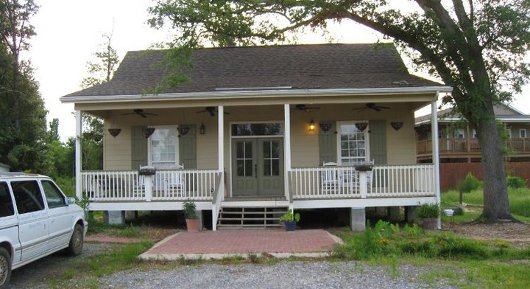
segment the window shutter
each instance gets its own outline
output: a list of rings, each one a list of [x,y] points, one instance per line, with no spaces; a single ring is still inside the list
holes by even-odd
[[[148,162],[147,141],[144,134],[145,126],[133,126],[131,129],[131,169],[136,170],[141,166],[145,166]]]
[[[197,169],[197,158],[196,129],[196,125],[188,125],[189,129],[188,134],[179,136],[179,162],[184,165],[184,169]]]
[[[370,160],[374,160],[376,165],[387,164],[386,135],[386,122],[383,120],[373,120],[369,121],[370,137]]]
[[[323,131],[322,129],[319,129],[319,144],[320,166],[325,162],[337,162],[337,137],[336,130],[337,132],[336,122],[332,122],[331,128],[327,131]]]

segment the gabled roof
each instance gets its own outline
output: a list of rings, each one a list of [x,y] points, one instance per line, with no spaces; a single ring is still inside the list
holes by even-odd
[[[434,82],[409,74],[396,49],[393,44],[321,44],[319,45],[300,45],[195,49],[192,55],[193,68],[190,74],[190,79],[179,86],[159,93],[179,93],[204,92],[237,89],[268,88],[309,89],[350,88],[393,88],[416,87],[439,87],[440,83]],[[165,75],[163,63],[167,50],[147,50],[145,51],[132,51],[127,53],[111,81],[107,83],[69,94],[65,98],[76,96],[140,95],[159,84]]]
[[[494,113],[497,120],[505,122],[530,122],[530,115],[527,115],[516,109],[507,104],[498,104],[494,106]],[[438,112],[438,122],[453,122],[460,121],[464,120],[463,116],[459,113],[455,113],[453,108],[448,108]],[[415,118],[415,124],[418,125],[428,123],[430,123],[431,119],[431,114],[422,116]]]

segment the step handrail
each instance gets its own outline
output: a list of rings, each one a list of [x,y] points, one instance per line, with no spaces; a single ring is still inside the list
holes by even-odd
[[[215,188],[216,188],[212,196],[212,230],[216,232],[217,226],[218,216],[219,214],[221,203],[223,199],[224,195],[224,187],[221,183],[222,178],[224,173],[220,172],[217,176],[215,182]]]

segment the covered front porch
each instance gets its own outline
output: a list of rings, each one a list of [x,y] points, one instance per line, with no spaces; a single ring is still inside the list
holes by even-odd
[[[270,100],[260,104],[250,101],[226,102],[225,106],[215,102],[195,103],[145,103],[140,110],[135,103],[119,103],[106,105],[76,104],[77,114],[78,139],[82,135],[80,111],[102,117],[105,121],[104,158],[104,171],[81,171],[81,141],[77,142],[76,158],[77,166],[76,191],[78,197],[87,196],[90,201],[90,210],[118,211],[158,210],[181,210],[185,201],[195,201],[198,210],[212,212],[212,226],[215,231],[222,207],[256,207],[305,209],[316,208],[352,208],[410,206],[438,202],[437,164],[415,164],[414,110],[429,103],[436,116],[436,93],[419,91],[401,99],[395,95],[380,97],[377,106],[385,109],[373,110],[367,104],[374,105],[372,95],[361,95],[356,98],[326,97],[318,96],[311,99],[311,104],[298,104],[308,100],[296,98],[282,103]],[[144,166],[155,167],[153,174],[142,174],[139,169]],[[369,165],[369,169],[355,167],[360,164]],[[436,118],[432,127],[436,130]]]

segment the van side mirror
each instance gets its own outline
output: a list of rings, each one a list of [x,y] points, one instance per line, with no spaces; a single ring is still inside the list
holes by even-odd
[[[76,202],[75,198],[71,197],[67,197],[67,204],[70,205],[75,204],[75,200]]]

